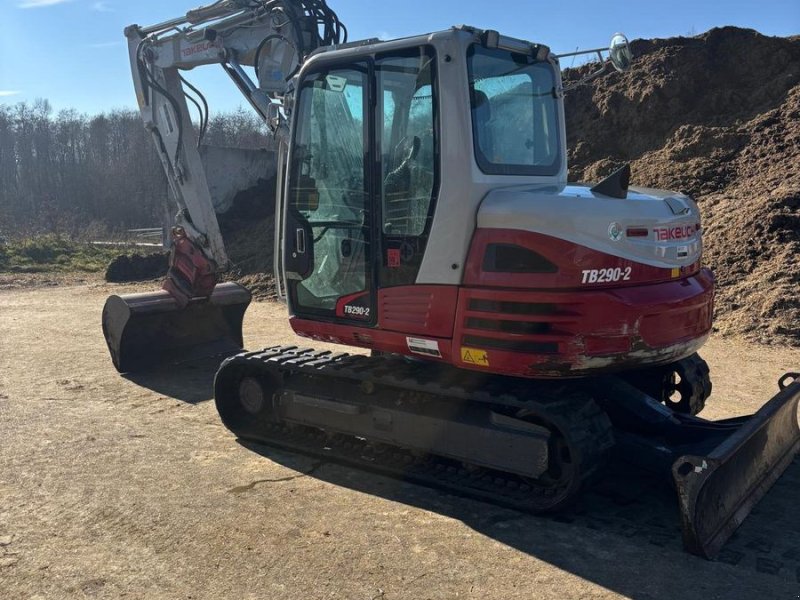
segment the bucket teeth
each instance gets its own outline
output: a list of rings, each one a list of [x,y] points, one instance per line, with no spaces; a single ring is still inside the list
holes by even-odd
[[[167,291],[109,297],[104,307],[102,321],[104,335],[115,366],[120,373],[129,373],[204,357],[229,355],[239,352],[243,347],[242,327],[244,315],[251,301],[251,294],[246,288],[234,283],[218,284],[210,297],[193,299],[183,309]]]

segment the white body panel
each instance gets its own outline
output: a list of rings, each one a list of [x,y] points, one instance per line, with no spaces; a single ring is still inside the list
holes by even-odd
[[[702,251],[701,235],[696,227],[700,220],[699,210],[694,202],[686,196],[663,191],[643,188],[631,188],[625,200],[593,194],[587,185],[562,185],[553,186],[526,186],[501,189],[490,192],[482,203],[478,213],[477,224],[479,228],[524,230],[554,237],[600,252],[655,267],[664,268],[691,265],[700,259]],[[647,237],[628,237],[624,232],[629,228],[643,228],[648,230]],[[666,199],[687,207],[676,215]],[[615,240],[610,231],[616,224],[623,233],[622,238]],[[677,227],[680,237],[675,239],[674,231]]]
[[[431,35],[438,52],[440,85],[439,107],[442,127],[441,184],[432,231],[417,280],[417,284],[443,284],[458,285],[462,282],[464,268],[476,222],[479,206],[488,192],[499,187],[529,184],[557,184],[567,182],[566,139],[563,99],[558,98],[558,117],[560,128],[561,161],[558,173],[550,177],[493,175],[483,173],[477,163],[474,150],[467,64],[467,48],[478,41],[478,36],[464,31],[450,31]],[[561,86],[560,72],[557,59],[552,54],[550,60],[554,64],[557,89]]]

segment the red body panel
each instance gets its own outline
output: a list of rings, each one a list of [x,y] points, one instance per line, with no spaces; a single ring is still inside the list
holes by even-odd
[[[378,292],[378,326],[371,328],[359,324],[325,323],[292,316],[290,323],[297,334],[326,342],[357,346],[447,362],[463,368],[531,378],[577,377],[668,363],[690,355],[702,346],[711,331],[715,282],[712,273],[697,264],[675,269],[661,269],[615,257],[544,235],[506,230],[478,230],[474,238],[462,287],[422,285],[383,289]],[[489,243],[513,244],[535,251],[558,267],[553,273],[504,273],[483,271],[483,258]],[[586,283],[586,270],[630,268],[630,279],[616,282]],[[427,345],[427,352],[420,352],[419,344]]]
[[[459,288],[452,286],[429,286],[416,285],[383,289],[378,292],[378,328],[371,328],[357,324],[347,325],[306,320],[292,316],[289,323],[298,335],[321,341],[369,348],[386,352],[414,355],[409,349],[407,337],[416,336],[438,342],[443,361],[451,362],[450,348]],[[340,300],[339,305],[343,305],[364,294],[357,294]],[[337,306],[337,316],[343,316],[343,312]]]
[[[582,288],[583,272],[587,270],[610,269],[630,270],[630,279],[604,283],[596,283],[591,287],[620,287],[675,280],[672,269],[657,268],[594,250],[554,237],[532,232],[507,229],[478,229],[473,237],[464,277],[464,285],[537,289],[563,288]],[[514,245],[533,250],[557,266],[557,273],[508,273],[488,272],[481,269],[488,245],[497,243]],[[680,267],[679,278],[697,273],[700,268],[700,263]]]
[[[451,338],[453,329],[453,314],[457,303],[458,288],[451,286],[432,286],[416,285],[382,289],[378,293],[378,328],[383,330],[436,337]],[[356,301],[367,301],[368,292],[361,292],[343,297],[337,302],[336,315],[341,319],[349,316],[345,310],[346,306]]]
[[[713,275],[704,268],[695,276],[676,281],[620,289],[566,292],[461,288],[453,346],[479,349],[486,352],[488,360],[483,368],[500,373],[530,377],[559,377],[587,375],[672,362],[691,354],[701,347],[710,332],[713,307]],[[466,368],[476,368],[476,364],[463,362],[460,351],[454,364]]]
[[[451,286],[424,286],[420,285],[379,290],[378,312],[379,328],[388,331],[394,331],[437,338],[451,338],[453,330],[453,317],[458,295],[458,288]]]

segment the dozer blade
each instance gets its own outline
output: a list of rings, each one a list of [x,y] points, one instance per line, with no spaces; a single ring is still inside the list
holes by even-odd
[[[780,477],[800,450],[800,428],[798,424],[798,405],[800,401],[800,376],[786,376],[781,385],[783,389],[750,418],[728,420],[732,424],[741,421],[742,425],[707,455],[688,455],[680,457],[673,465],[673,475],[679,496],[685,548],[690,552],[710,559],[716,556],[725,542],[741,524],[753,508]],[[788,380],[793,378],[795,382],[788,386]]]
[[[102,320],[103,332],[115,366],[120,373],[130,373],[158,366],[204,357],[232,354],[241,351],[243,344],[242,327],[244,315],[253,297],[247,289],[235,283],[218,284],[209,298],[194,299],[182,310],[168,292],[159,292],[109,297],[104,307]]]

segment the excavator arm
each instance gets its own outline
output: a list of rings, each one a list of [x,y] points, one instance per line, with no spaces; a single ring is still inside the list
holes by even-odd
[[[134,87],[144,125],[152,135],[179,210],[173,232],[173,247],[169,273],[163,286],[182,308],[194,298],[211,296],[220,274],[230,268],[212,197],[211,187],[199,149],[208,124],[208,107],[201,92],[185,80],[181,72],[211,64],[220,64],[259,116],[265,121],[280,151],[284,146],[288,132],[288,105],[285,99],[290,90],[292,78],[308,55],[319,47],[346,41],[346,30],[324,0],[220,0],[214,4],[189,11],[184,16],[147,27],[133,25],[126,28]],[[189,109],[190,102],[198,109],[199,121],[196,126]],[[247,66],[254,70],[255,80],[247,72]]]
[[[188,12],[183,16],[147,27],[132,25],[126,28],[134,87],[144,125],[152,135],[178,208],[169,270],[161,292],[109,297],[103,312],[103,330],[114,364],[122,372],[131,372],[147,365],[164,364],[200,356],[227,354],[242,349],[242,321],[251,297],[249,291],[234,283],[218,284],[223,273],[231,268],[215,211],[215,196],[231,197],[268,175],[259,171],[264,162],[254,161],[255,177],[242,167],[242,149],[213,149],[202,144],[208,121],[208,106],[201,92],[184,79],[182,72],[213,63],[221,66],[267,126],[277,147],[278,199],[282,185],[282,167],[288,143],[292,79],[307,57],[318,48],[346,42],[346,29],[324,0],[223,0]],[[276,275],[281,271],[280,252],[276,250]],[[193,122],[190,103],[197,109],[200,118]],[[225,152],[233,152],[232,161],[224,161]],[[276,219],[280,219],[280,205],[277,201]]]

